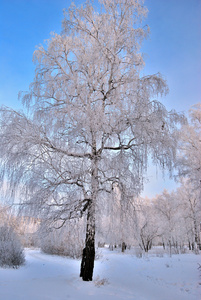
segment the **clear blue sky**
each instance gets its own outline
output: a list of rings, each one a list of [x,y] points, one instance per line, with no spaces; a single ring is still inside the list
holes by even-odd
[[[169,95],[164,99],[159,99],[165,104],[168,109],[187,112],[190,106],[200,101],[201,87],[201,0],[145,0],[145,4],[148,8],[149,12],[146,22],[150,27],[151,31],[150,38],[145,42],[142,50],[146,53],[146,66],[143,74],[150,74],[161,72],[167,79],[170,91]],[[34,76],[34,66],[32,62],[32,56],[36,46],[42,43],[46,39],[50,38],[50,32],[54,31],[60,33],[63,14],[63,8],[67,8],[72,1],[66,0],[0,0],[0,105],[5,105],[10,106],[16,109],[21,107],[18,97],[18,91],[26,91]],[[152,185],[148,185],[147,194],[152,195],[166,187],[168,188],[167,183],[163,182],[158,178]],[[78,4],[85,2],[83,0],[75,1],[73,3]]]

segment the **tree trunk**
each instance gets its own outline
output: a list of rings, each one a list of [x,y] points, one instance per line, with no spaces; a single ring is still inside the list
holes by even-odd
[[[91,199],[88,204],[87,223],[86,235],[85,244],[85,248],[83,249],[83,253],[81,265],[80,276],[85,281],[92,281],[93,277],[93,273],[95,256],[95,206],[97,198],[98,188],[98,168],[97,166],[98,162],[96,154],[96,143],[94,139],[93,140],[93,153],[94,158],[92,161],[91,185],[91,192],[92,190]]]
[[[82,260],[81,264],[80,277],[85,281],[92,281],[93,277],[93,273],[95,256],[95,213],[94,204],[91,200],[91,202],[89,205],[87,217],[87,227],[86,232],[85,247],[83,250]]]
[[[199,238],[198,229],[196,218],[194,213],[194,240],[196,245],[199,244]]]
[[[126,249],[126,245],[124,241],[122,244],[122,252],[124,253]]]

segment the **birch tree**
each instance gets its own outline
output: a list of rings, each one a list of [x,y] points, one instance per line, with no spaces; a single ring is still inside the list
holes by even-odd
[[[20,94],[25,107],[25,112],[19,112],[6,108],[1,109],[1,140],[0,151],[2,176],[10,183],[9,191],[20,190],[22,199],[32,210],[43,218],[62,226],[70,218],[86,216],[86,237],[81,266],[80,276],[86,281],[92,280],[95,254],[95,230],[96,216],[101,209],[100,200],[106,193],[111,196],[114,186],[124,187],[125,201],[132,195],[138,193],[142,190],[148,155],[152,158],[153,162],[171,171],[175,156],[175,149],[177,138],[177,123],[182,120],[175,111],[168,112],[157,99],[158,95],[164,96],[168,91],[166,83],[160,74],[141,76],[141,71],[144,65],[143,57],[140,52],[141,43],[148,33],[148,27],[143,27],[141,22],[147,12],[142,0],[100,0],[100,8],[96,11],[90,1],[79,7],[72,5],[66,10],[61,34],[53,34],[48,41],[34,52],[34,61],[36,65],[35,77],[28,92]]]
[[[183,125],[181,129],[180,142],[180,149],[177,163],[179,170],[179,176],[183,177],[187,177],[190,182],[195,186],[195,188],[201,191],[201,102],[191,107],[189,111],[189,115],[190,121],[188,124]]]
[[[200,229],[201,211],[200,190],[196,189],[194,185],[190,183],[186,180],[182,180],[184,181],[181,181],[181,185],[182,186],[177,189],[176,197],[177,197],[181,207],[182,215],[183,218],[185,223],[187,237],[189,236],[188,242],[192,244],[192,248],[196,250],[201,248],[200,239]]]
[[[161,235],[164,246],[168,245],[171,257],[172,253],[173,248],[177,253],[179,251],[178,247],[181,246],[182,242],[181,236],[185,234],[183,232],[181,233],[183,225],[183,216],[180,208],[180,204],[178,200],[177,193],[173,191],[170,193],[166,190],[164,190],[162,194],[157,196],[154,200],[154,208],[158,216],[160,231],[160,235]]]
[[[146,199],[141,199],[139,198],[136,203],[136,218],[135,235],[140,247],[143,251],[148,252],[151,248],[154,241],[155,240],[159,237],[161,233],[159,219],[157,216],[154,205],[153,204],[150,200]]]

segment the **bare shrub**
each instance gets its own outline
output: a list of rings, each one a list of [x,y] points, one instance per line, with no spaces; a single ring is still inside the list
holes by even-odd
[[[154,249],[154,250],[156,257],[163,257],[164,256],[164,252],[165,252],[163,248],[158,248]]]
[[[19,239],[17,235],[12,228],[7,225],[3,225],[0,229],[0,266],[3,267],[10,267],[17,268],[25,262],[24,252]]]
[[[100,279],[100,278],[101,277],[97,276],[94,281],[95,286],[97,287],[101,287],[101,286],[109,284],[109,282],[107,278]]]
[[[143,254],[143,250],[139,247],[135,247],[134,249],[135,255],[137,258],[142,258]]]

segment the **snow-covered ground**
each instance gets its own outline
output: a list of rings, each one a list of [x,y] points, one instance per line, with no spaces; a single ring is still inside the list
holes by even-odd
[[[198,268],[198,263],[201,263],[201,255],[187,254],[161,257],[151,256],[140,258],[130,254],[124,254],[103,249],[99,259],[95,261],[94,282],[83,282],[79,277],[80,261],[61,257],[43,254],[37,249],[34,250],[26,249],[26,264],[18,269],[6,269],[0,268],[0,299],[5,300],[66,300],[70,299],[75,300],[86,300],[90,299],[99,300],[116,300],[120,299],[147,300],[197,300],[201,299],[201,279]]]

